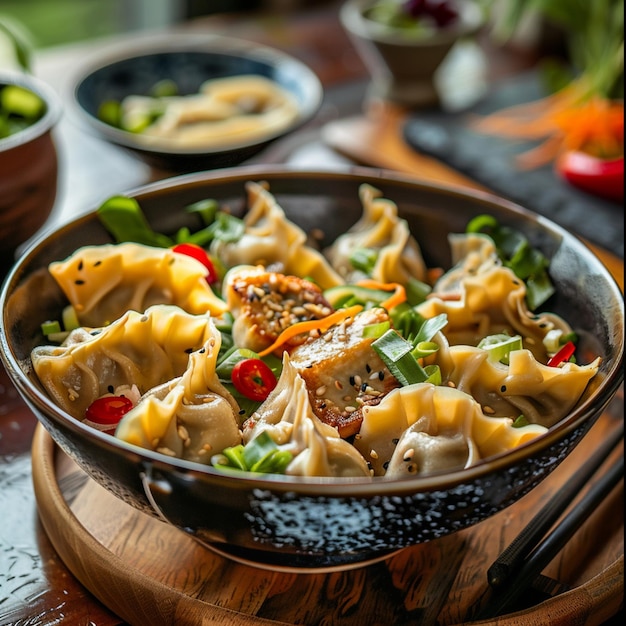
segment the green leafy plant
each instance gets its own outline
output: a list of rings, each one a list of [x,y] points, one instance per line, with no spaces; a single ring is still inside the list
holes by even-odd
[[[5,16],[0,15],[0,38],[6,39],[13,52],[16,61],[20,69],[27,72],[31,72],[32,66],[32,45],[29,39],[29,35],[21,25]]]
[[[499,0],[491,0],[491,11],[496,2],[505,9],[502,21],[502,36],[508,38],[514,34],[518,26],[528,14],[534,13],[561,29],[565,36],[571,68],[568,75],[560,78],[563,84],[575,80],[585,83],[586,89],[595,95],[610,99],[623,98],[624,92],[624,0],[507,0],[506,5]]]

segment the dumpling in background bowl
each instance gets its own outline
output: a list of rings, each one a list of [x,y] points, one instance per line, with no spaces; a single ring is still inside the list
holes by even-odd
[[[322,85],[313,71],[298,59],[267,46],[211,34],[145,38],[122,50],[115,47],[90,60],[77,70],[73,95],[75,113],[87,130],[107,141],[126,149],[151,165],[166,171],[187,172],[236,165],[258,153],[272,142],[292,132],[313,118],[321,105],[323,94]]]

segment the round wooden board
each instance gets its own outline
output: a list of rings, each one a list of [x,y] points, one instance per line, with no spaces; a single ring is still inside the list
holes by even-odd
[[[543,573],[571,587],[549,600],[535,592],[527,597],[526,607],[493,621],[471,621],[471,617],[490,596],[485,573],[495,558],[584,457],[582,445],[545,482],[513,506],[481,524],[447,537],[403,550],[388,559],[349,571],[308,574],[272,572],[236,563],[211,552],[180,531],[125,504],[92,480],[57,447],[40,424],[33,439],[32,456],[34,490],[41,521],[56,551],[76,578],[111,610],[132,625],[205,624],[240,626],[269,624],[408,625],[497,624],[503,626],[599,625],[617,613],[623,602],[623,487],[615,490]],[[603,416],[583,442],[587,446],[605,435],[614,418]]]

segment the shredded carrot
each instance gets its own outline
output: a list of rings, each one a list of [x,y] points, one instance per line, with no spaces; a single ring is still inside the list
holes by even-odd
[[[379,304],[388,311],[406,301],[406,291],[404,286],[399,283],[384,283],[371,279],[366,279],[356,282],[357,286],[385,291],[393,290],[395,292],[387,299]]]
[[[569,150],[588,151],[605,159],[622,155],[624,148],[624,101],[610,100],[598,95],[589,95],[584,84],[574,82],[558,92],[533,102],[516,105],[475,120],[471,125],[476,131],[514,139],[543,141],[534,148],[518,155],[517,162],[520,167],[531,169],[545,165],[556,159],[562,153]]]
[[[364,308],[360,305],[355,305],[347,308],[340,309],[325,318],[300,322],[296,323],[282,331],[274,343],[262,351],[258,353],[260,357],[266,356],[273,352],[285,343],[294,337],[307,332],[316,331],[324,332],[334,325],[358,313]]]

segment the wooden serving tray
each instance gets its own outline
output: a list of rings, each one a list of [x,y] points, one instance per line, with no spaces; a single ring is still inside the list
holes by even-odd
[[[268,624],[409,625],[497,624],[504,626],[570,625],[599,625],[616,614],[623,602],[623,486],[617,487],[587,521],[537,581],[546,591],[546,580],[561,593],[552,598],[534,589],[525,599],[525,607],[491,622],[470,621],[490,594],[485,574],[490,564],[534,514],[584,461],[588,451],[607,435],[620,417],[606,412],[572,454],[542,484],[511,507],[480,524],[435,541],[402,550],[386,560],[345,571],[312,573],[273,572],[233,562],[206,549],[182,532],[125,504],[92,480],[58,448],[42,425],[38,426],[32,444],[33,483],[40,519],[56,551],[76,578],[112,611],[131,624],[218,624],[241,626]]]

